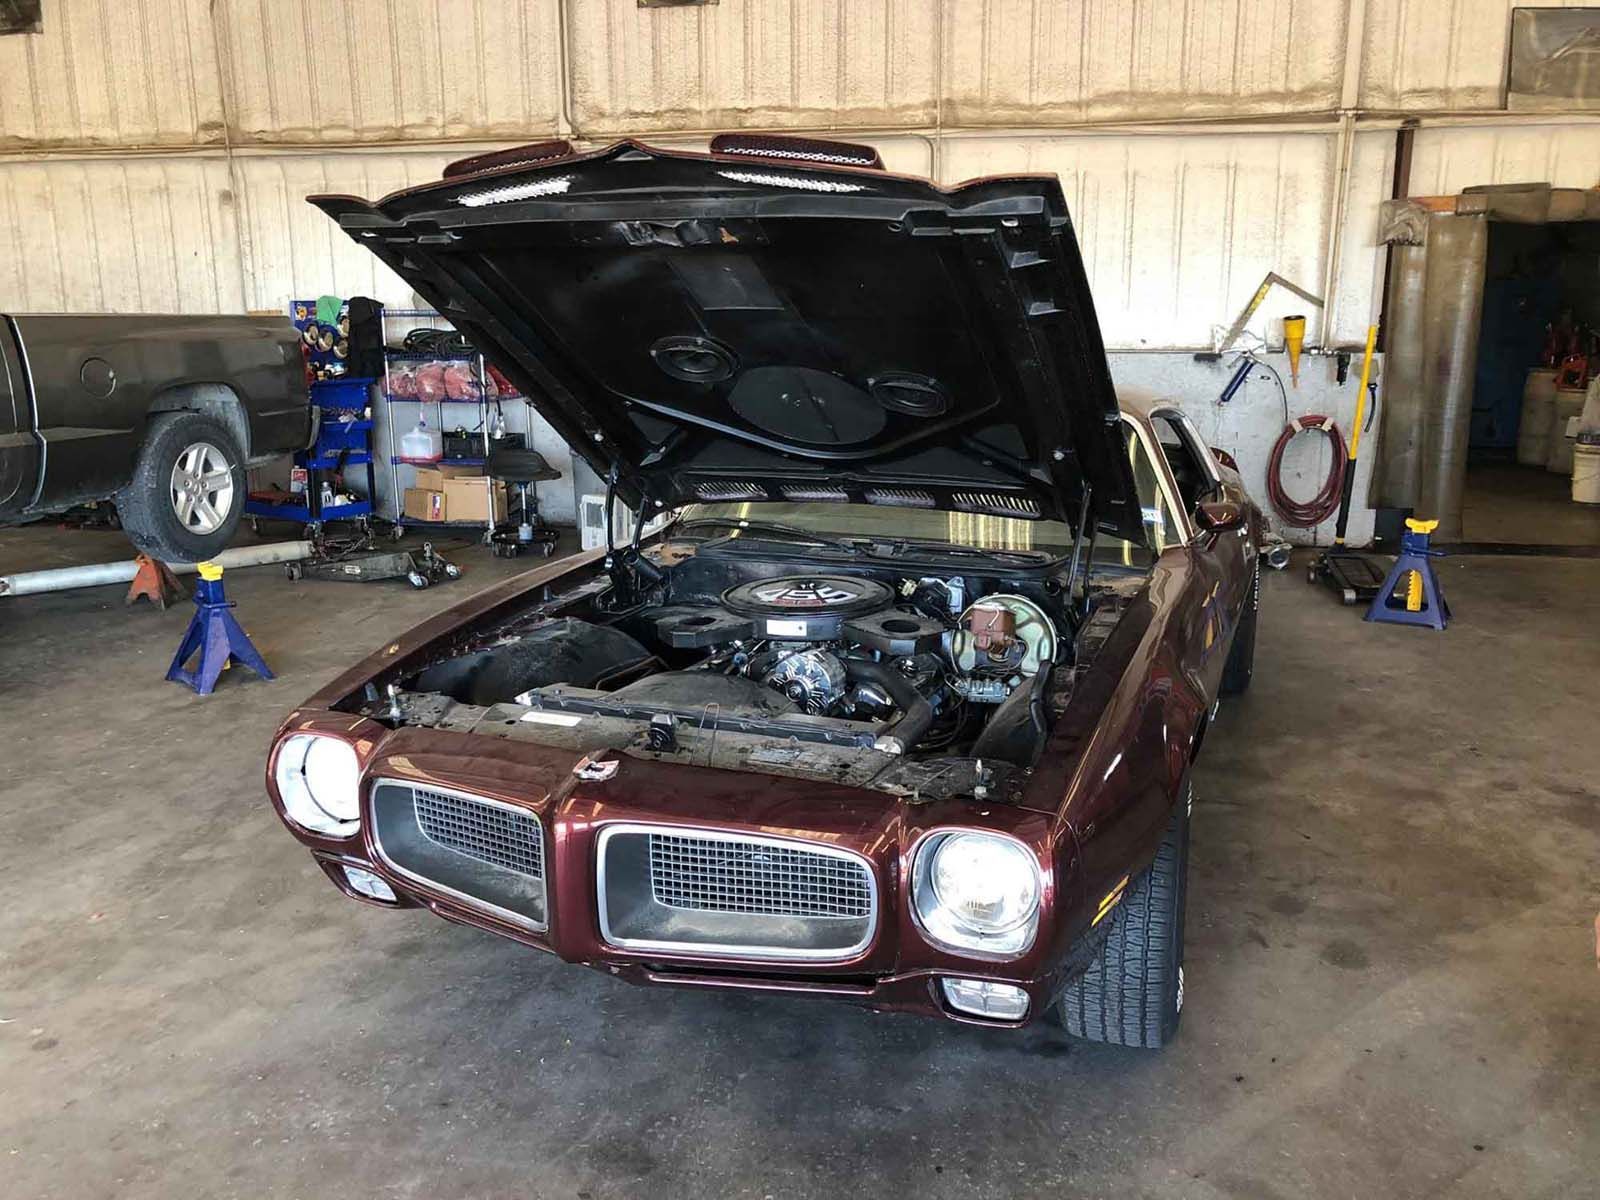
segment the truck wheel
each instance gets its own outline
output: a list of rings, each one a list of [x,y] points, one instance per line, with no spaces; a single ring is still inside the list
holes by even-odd
[[[1084,974],[1070,985],[1055,1011],[1070,1035],[1092,1041],[1130,1047],[1156,1049],[1166,1044],[1177,1031],[1183,1000],[1183,947],[1191,791],[1186,780],[1153,864],[1129,884],[1109,919],[1113,925]]]
[[[1219,687],[1221,696],[1229,697],[1241,695],[1248,689],[1253,675],[1253,661],[1260,601],[1261,577],[1259,557],[1251,580],[1244,611],[1241,615],[1230,652],[1225,664]]]
[[[209,559],[226,547],[236,532],[242,516],[246,492],[243,456],[232,434],[219,422],[196,413],[171,413],[152,418],[131,482],[116,496],[117,509],[129,538],[139,550],[167,562],[195,562]]]

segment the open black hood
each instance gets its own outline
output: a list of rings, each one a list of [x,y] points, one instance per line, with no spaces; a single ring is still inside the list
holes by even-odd
[[[524,148],[455,165],[441,182],[398,192],[375,204],[342,195],[311,199],[457,325],[531,399],[543,416],[633,506],[653,511],[694,500],[839,500],[1078,521],[1086,484],[1091,518],[1099,528],[1138,543],[1145,538],[1098,325],[1059,182],[1053,177],[992,178],[947,190],[877,169],[871,150],[786,139],[723,138],[708,155],[670,152],[627,141],[592,154],[573,155],[561,144]]]

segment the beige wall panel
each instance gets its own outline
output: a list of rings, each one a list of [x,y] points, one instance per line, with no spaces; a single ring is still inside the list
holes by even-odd
[[[1378,320],[1387,249],[1377,243],[1380,203],[1389,198],[1392,187],[1395,136],[1389,131],[1358,133],[1354,142],[1345,222],[1338,263],[1337,303],[1333,317],[1332,341],[1341,345],[1364,345],[1367,325]]]
[[[945,25],[945,122],[956,125],[1057,123],[1101,119],[1146,119],[1316,111],[1337,108],[1341,80],[1345,22],[1342,4],[1296,4],[1289,0],[1192,0],[1184,4],[1131,4],[1123,0],[952,0]]]
[[[0,150],[26,146],[69,147],[188,145],[221,139],[221,110],[216,64],[204,0],[44,0],[42,33],[0,37]]]
[[[572,10],[574,121],[585,137],[620,132],[809,126],[900,126],[933,124],[937,6],[924,0],[733,0],[707,7],[640,9],[635,0],[581,0]]]
[[[242,142],[353,142],[386,140],[499,137],[515,142],[546,136],[556,128],[560,101],[559,19],[555,0],[482,0],[361,0],[218,0],[226,69],[231,83],[235,140]]]
[[[239,263],[234,197],[228,186],[226,163],[219,157],[56,160],[40,163],[0,163],[0,290],[10,311],[213,312],[241,311],[246,305]]]
[[[1320,284],[1327,243],[1326,197],[1332,180],[1335,139],[1327,135],[1201,135],[1163,136],[1066,136],[1047,138],[953,138],[944,150],[947,181],[1015,170],[1059,173],[1079,236],[1105,340],[1113,348],[1142,349],[1209,345],[1214,325],[1227,326],[1268,270],[1275,270],[1315,291]],[[1275,295],[1263,307],[1254,327],[1279,341],[1277,318],[1304,305]],[[1318,340],[1319,325],[1313,312],[1307,340]]]
[[[1365,0],[1367,8],[1361,105],[1368,108],[1414,110],[1502,108],[1512,10],[1518,0]],[[1578,7],[1587,0],[1539,0],[1544,7]]]
[[[376,200],[396,189],[437,179],[446,163],[459,156],[454,152],[353,152],[318,154],[283,154],[240,158],[238,167],[249,200],[246,206],[246,255],[251,268],[250,303],[251,308],[283,308],[294,298],[315,294],[367,295],[389,303],[409,305],[416,301],[410,289],[368,252],[343,233],[331,219],[305,201],[311,195],[338,191]]]
[[[1490,184],[1545,182],[1564,187],[1593,187],[1600,183],[1600,120],[1491,127],[1424,128],[1417,133],[1409,190],[1412,195],[1453,194],[1467,187]]]

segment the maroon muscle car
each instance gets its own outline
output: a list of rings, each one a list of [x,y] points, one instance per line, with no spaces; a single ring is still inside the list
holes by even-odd
[[[586,155],[549,143],[458,164],[443,180],[376,202],[325,196],[314,201],[460,327],[603,477],[616,505],[673,519],[659,534],[531,570],[437,616],[352,668],[287,718],[272,747],[266,786],[285,823],[347,896],[392,908],[420,907],[635,982],[810,994],[1004,1028],[1050,1015],[1082,1038],[1153,1048],[1172,1036],[1180,1013],[1191,768],[1220,695],[1243,690],[1252,673],[1261,519],[1226,455],[1209,450],[1177,409],[1116,398],[1064,197],[1054,177],[992,178],[947,190],[884,172],[870,148],[780,138],[722,136],[702,155],[626,142]]]

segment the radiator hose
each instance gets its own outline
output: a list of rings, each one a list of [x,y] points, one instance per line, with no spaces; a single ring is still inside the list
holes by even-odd
[[[847,669],[853,677],[880,685],[894,701],[901,715],[883,730],[875,740],[875,749],[891,754],[903,754],[915,746],[927,733],[933,722],[935,714],[931,704],[903,673],[886,664],[868,659],[849,659]]]
[[[1338,510],[1348,453],[1345,442],[1335,423],[1328,417],[1318,414],[1304,414],[1286,425],[1273,447],[1267,470],[1267,486],[1271,505],[1286,524],[1299,528],[1309,528],[1318,525]],[[1300,432],[1318,431],[1328,438],[1333,452],[1329,473],[1320,490],[1309,501],[1296,501],[1287,494],[1282,482],[1282,459],[1287,446]]]

